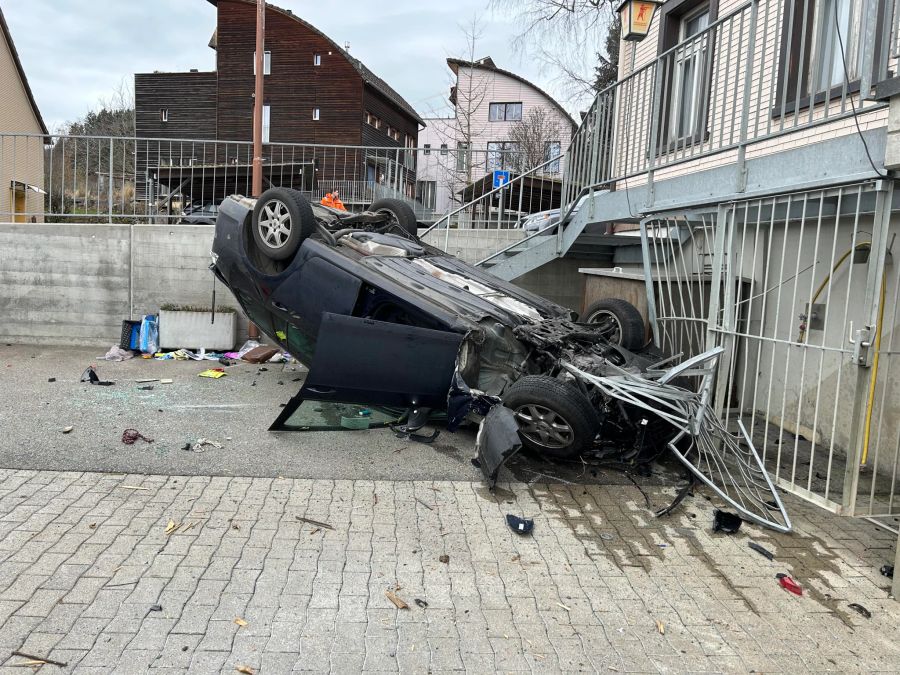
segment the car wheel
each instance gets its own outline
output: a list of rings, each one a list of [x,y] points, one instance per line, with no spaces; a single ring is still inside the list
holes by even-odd
[[[589,306],[581,316],[580,321],[584,323],[600,325],[602,333],[607,340],[629,350],[637,350],[645,345],[645,327],[643,318],[636,307],[624,300],[613,298],[607,298],[598,301]]]
[[[381,213],[388,213],[405,232],[409,234],[415,239],[417,236],[418,226],[415,214],[412,208],[405,202],[399,199],[383,198],[372,203],[368,210],[372,212]]]
[[[300,192],[285,188],[272,188],[262,193],[255,204],[252,220],[252,230],[253,240],[257,248],[266,257],[273,260],[286,260],[292,258],[303,241],[315,231],[316,223],[311,207],[306,199]]]
[[[519,426],[519,433],[525,447],[546,457],[561,459],[577,457],[591,448],[599,426],[599,420],[597,414],[588,398],[574,386],[552,377],[543,375],[530,375],[521,378],[512,384],[502,397],[504,405],[513,411]]]

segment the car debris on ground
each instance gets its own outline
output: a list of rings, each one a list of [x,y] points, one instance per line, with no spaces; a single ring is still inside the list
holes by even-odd
[[[287,420],[305,400],[407,409],[406,420],[394,431],[412,440],[434,440],[421,432],[432,411],[446,411],[449,432],[468,422],[478,424],[477,461],[491,488],[503,464],[523,449],[552,461],[594,456],[639,473],[664,454],[676,458],[692,474],[681,500],[695,481],[706,486],[743,519],[787,533],[791,522],[757,451],[739,420],[736,429],[726,427],[711,405],[722,347],[687,357],[665,354],[645,342],[644,320],[636,308],[616,297],[594,306],[583,324],[568,310],[418,240],[416,217],[407,203],[394,199],[379,200],[359,214],[310,203],[299,191],[273,187],[255,199],[238,196],[227,198],[218,209],[211,268],[273,343],[310,368],[302,387],[278,417]]]

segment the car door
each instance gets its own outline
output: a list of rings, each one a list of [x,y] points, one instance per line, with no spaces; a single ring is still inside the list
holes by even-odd
[[[462,334],[330,313],[323,313],[314,357],[300,394],[304,399],[405,407],[416,405],[442,409],[446,406],[447,396],[455,370]]]

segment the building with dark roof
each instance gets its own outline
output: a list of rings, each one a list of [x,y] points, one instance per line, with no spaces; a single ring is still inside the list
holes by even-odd
[[[415,148],[422,119],[404,98],[351,54],[313,26],[288,10],[266,5],[264,135],[268,184],[286,184],[284,164],[291,164],[288,173],[299,171],[294,165],[306,165],[302,184],[309,188],[313,179],[342,182],[384,181],[403,194],[412,194],[414,184],[414,153],[382,151],[341,153],[340,157],[325,151],[290,149],[278,144],[338,145],[371,148]],[[231,174],[249,171],[248,149],[241,144],[252,141],[256,9],[254,0],[208,0],[217,11],[217,27],[209,43],[216,53],[216,69],[209,72],[135,74],[136,131],[137,138],[198,139],[237,142],[226,157],[209,158],[210,149],[198,144],[177,143],[179,155],[146,162],[146,170],[172,193],[177,188],[186,193],[200,188],[174,184],[171,167],[188,165],[184,155],[187,150],[191,166],[203,165],[209,168],[203,190],[208,193],[218,165],[227,164]],[[296,187],[297,176],[291,176],[288,182]],[[226,152],[220,143],[217,152]]]

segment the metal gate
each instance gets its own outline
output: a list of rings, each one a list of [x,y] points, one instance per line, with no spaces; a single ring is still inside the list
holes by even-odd
[[[892,182],[880,181],[734,202],[709,210],[656,215],[641,222],[641,229],[651,321],[657,346],[667,353],[691,356],[718,345],[724,348],[714,399],[716,409],[732,431],[742,422],[771,475],[780,487],[839,514],[883,516],[900,511],[900,500],[895,498],[900,450],[900,387],[897,383],[900,336],[893,337],[900,317],[900,265],[893,265],[891,217]]]

